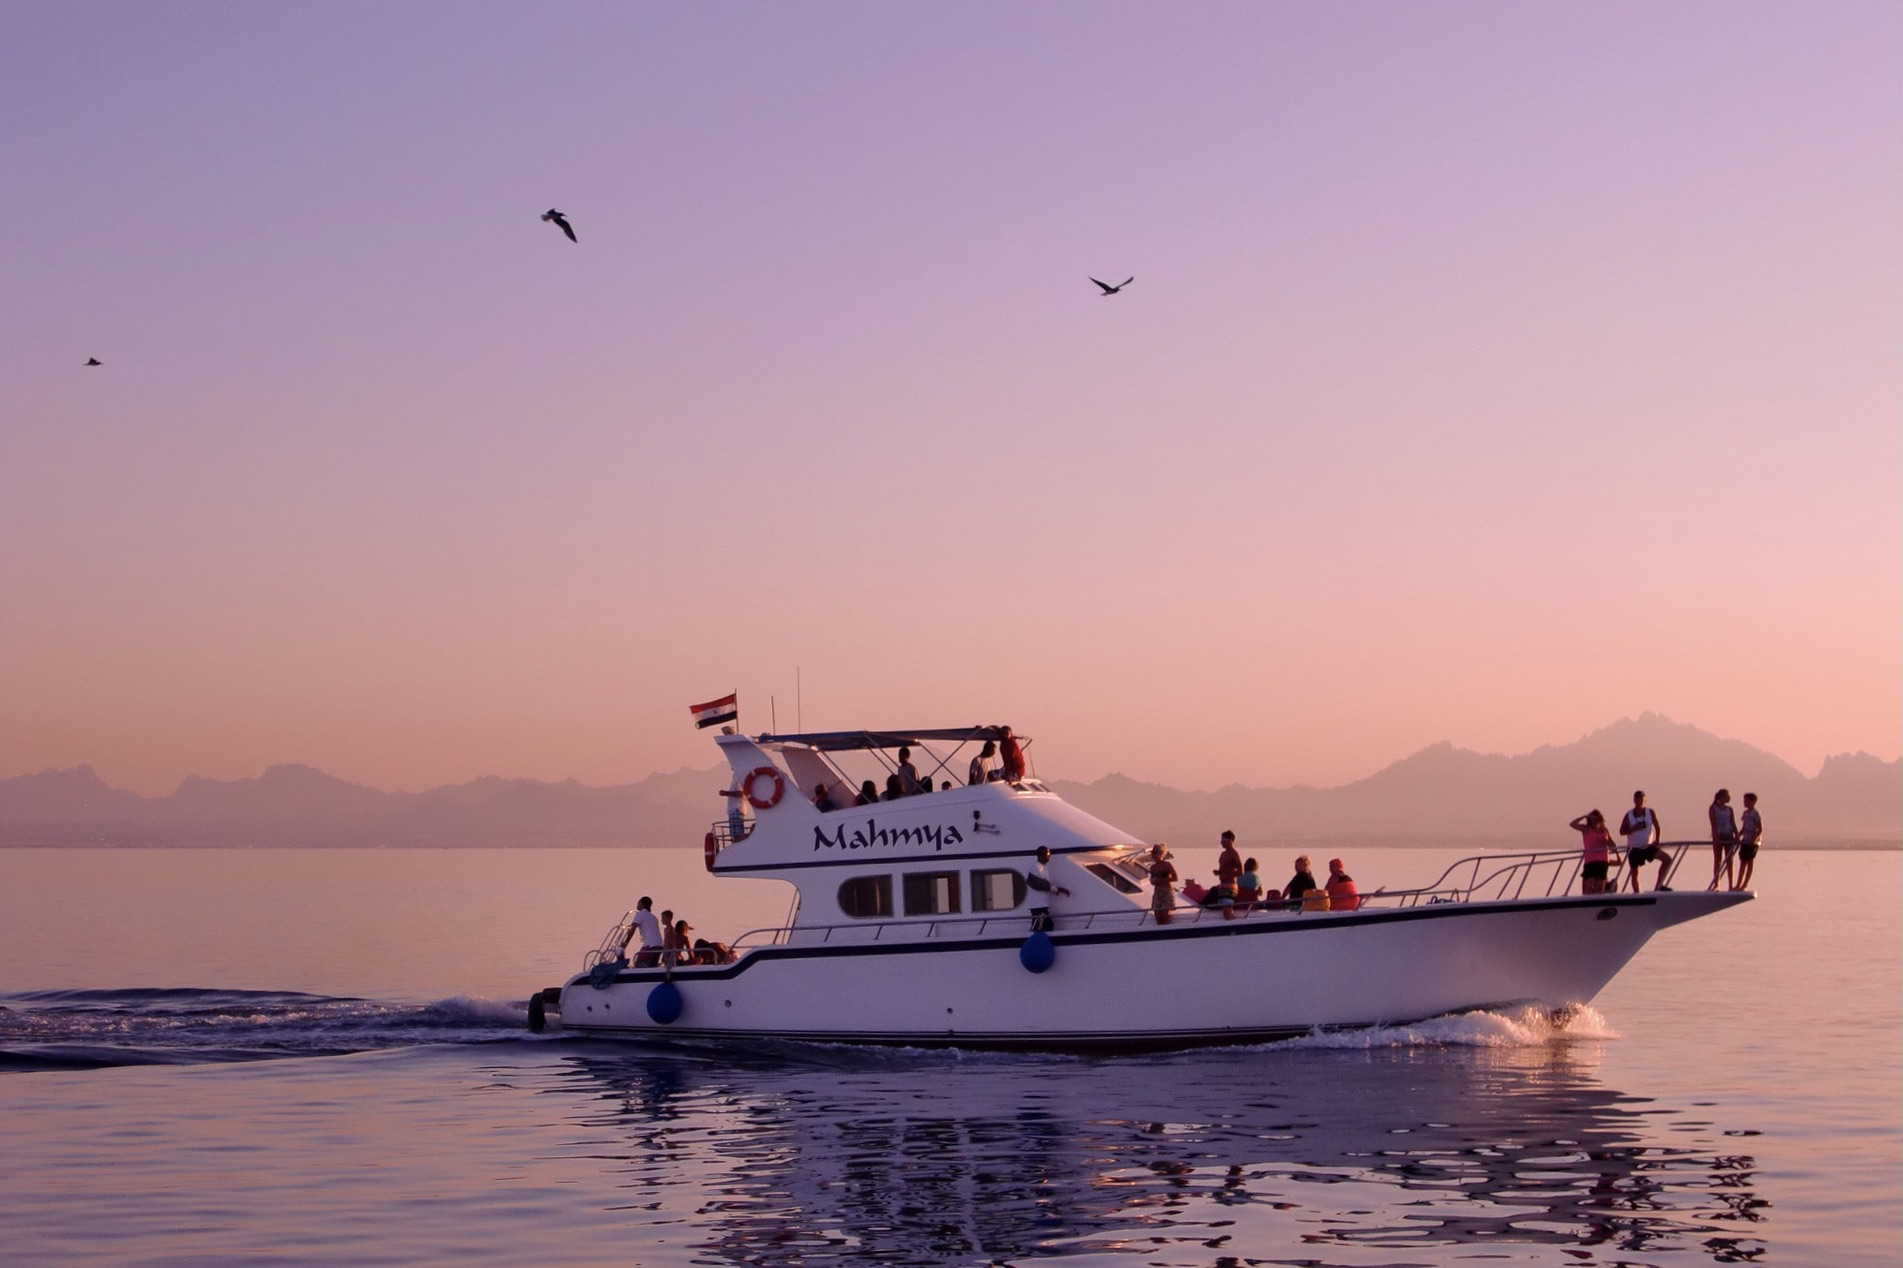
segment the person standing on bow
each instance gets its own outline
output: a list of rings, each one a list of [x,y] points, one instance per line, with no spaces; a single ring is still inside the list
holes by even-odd
[[[1662,829],[1655,813],[1646,803],[1644,791],[1634,791],[1633,806],[1623,817],[1620,831],[1625,839],[1629,887],[1635,893],[1641,890],[1640,868],[1656,860],[1660,865],[1657,890],[1667,891],[1666,881],[1672,857],[1660,847]]]
[[[1153,887],[1152,912],[1158,925],[1170,923],[1175,905],[1174,887],[1180,878],[1170,859],[1167,844],[1157,843],[1152,848],[1148,874]]]
[[[1733,885],[1733,867],[1738,838],[1736,819],[1730,804],[1730,795],[1727,789],[1720,788],[1717,792],[1708,813],[1713,851],[1714,871],[1709,890],[1718,890],[1720,876],[1724,878],[1727,888]]]
[[[1748,791],[1743,797],[1744,808],[1741,820],[1738,849],[1738,872],[1733,888],[1742,891],[1749,888],[1763,832],[1762,820],[1757,807],[1757,795]]]
[[[1602,813],[1597,808],[1571,821],[1569,827],[1582,834],[1582,893],[1590,895],[1607,892],[1608,870],[1611,863],[1613,840]]]
[[[1053,855],[1048,847],[1041,846],[1036,850],[1034,866],[1026,877],[1026,885],[1031,894],[1031,932],[1054,932],[1054,922],[1050,914],[1050,905],[1053,895],[1070,896],[1070,890],[1052,882],[1049,875],[1049,864]]]

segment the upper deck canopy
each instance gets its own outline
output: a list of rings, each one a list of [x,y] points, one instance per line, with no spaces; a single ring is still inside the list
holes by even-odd
[[[799,744],[823,751],[886,749],[909,746],[924,741],[943,741],[957,743],[976,741],[1001,741],[1010,729],[1004,726],[976,726],[963,728],[919,729],[896,731],[850,731],[794,734],[764,734],[757,737],[757,744]]]

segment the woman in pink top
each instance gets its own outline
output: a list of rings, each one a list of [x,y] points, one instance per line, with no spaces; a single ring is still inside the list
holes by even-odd
[[[1606,892],[1608,872],[1613,848],[1613,839],[1602,814],[1597,808],[1575,819],[1568,826],[1582,834],[1582,893],[1595,894]]]

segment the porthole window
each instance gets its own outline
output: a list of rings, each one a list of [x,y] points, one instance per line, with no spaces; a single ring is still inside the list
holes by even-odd
[[[856,918],[870,918],[889,917],[893,915],[893,899],[891,877],[886,875],[856,877],[843,882],[838,891],[839,906],[846,916]]]
[[[907,916],[947,914],[960,912],[959,873],[955,872],[907,873],[903,879],[904,910]]]
[[[1025,900],[1026,884],[1022,875],[1014,870],[1002,869],[998,870],[976,870],[971,873],[971,908],[975,912],[1007,911],[1017,907]]]

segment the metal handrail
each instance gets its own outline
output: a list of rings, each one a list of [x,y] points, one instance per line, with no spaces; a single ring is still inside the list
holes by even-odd
[[[1515,901],[1533,897],[1551,898],[1573,893],[1582,869],[1582,852],[1576,849],[1468,856],[1448,865],[1433,883],[1412,889],[1379,889],[1358,894],[1357,909],[1408,908],[1455,903]],[[887,935],[924,941],[942,938],[985,937],[994,924],[1029,930],[1029,911],[1015,908],[1009,913],[936,913],[928,916],[806,925],[790,923],[747,930],[727,944],[738,958],[762,946],[787,944],[796,935],[831,944],[835,934],[849,934],[862,941],[886,941]],[[1222,908],[1187,904],[1173,909],[1171,925],[1196,925],[1205,921],[1281,919],[1327,914],[1284,900],[1237,903],[1226,917]],[[1121,910],[1053,915],[1058,932],[1076,932],[1155,924],[1154,913],[1146,906]],[[623,952],[634,914],[630,910],[584,963],[584,971]],[[1670,855],[1665,878],[1668,885],[1692,847],[1710,845],[1710,841],[1660,841]],[[1608,893],[1618,892],[1628,852],[1615,843],[1608,868]]]

